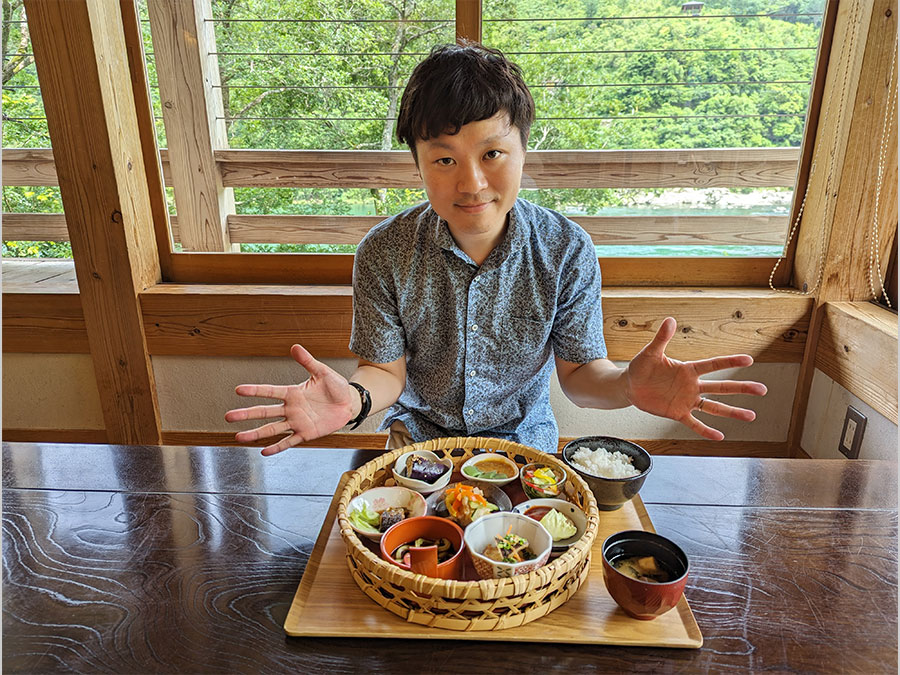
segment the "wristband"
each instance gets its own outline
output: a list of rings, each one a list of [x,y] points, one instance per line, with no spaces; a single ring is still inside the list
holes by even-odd
[[[359,392],[361,401],[361,408],[358,416],[347,423],[352,425],[349,430],[357,429],[370,412],[372,403],[370,394],[368,390],[358,383],[354,382],[349,382],[350,386],[354,387]]]

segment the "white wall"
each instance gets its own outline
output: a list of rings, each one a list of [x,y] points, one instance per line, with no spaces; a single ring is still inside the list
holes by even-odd
[[[305,378],[305,371],[288,358],[155,356],[152,361],[157,382],[162,425],[165,431],[235,432],[240,426],[224,422],[225,410],[250,403],[233,393],[234,385],[253,382],[292,384]],[[86,355],[21,354],[3,354],[3,426],[8,428],[51,429],[101,429],[103,420],[90,356]],[[814,377],[802,442],[803,450],[817,458],[842,457],[836,449],[847,405],[852,405],[869,418],[859,457],[897,459],[897,426],[817,370]],[[786,437],[799,365],[760,363],[742,371],[721,373],[721,377],[741,377],[765,382],[770,392],[765,398],[732,397],[729,402],[757,410],[757,422],[747,424],[706,417],[731,440],[784,441]],[[681,425],[631,409],[612,411],[581,410],[565,399],[553,377],[551,399],[563,436],[603,434],[643,439],[662,438],[689,439],[695,436]],[[348,376],[356,366],[354,359],[325,359],[326,363]],[[365,433],[375,432],[380,414],[364,423],[357,431]]]
[[[288,358],[155,356],[152,361],[157,384],[162,426],[167,431],[235,432],[241,427],[224,422],[224,414],[229,408],[263,402],[243,399],[234,394],[234,387],[241,383],[291,384],[304,379],[305,371]],[[5,354],[3,358],[3,426],[10,428],[91,429],[104,427],[90,356],[83,355]],[[757,364],[743,372],[722,373],[722,377],[742,377],[758,379],[769,386],[769,394],[760,400],[753,397],[733,397],[731,402],[753,408],[758,414],[758,419],[753,425],[715,419],[713,424],[722,429],[729,440],[785,441],[798,364]],[[562,396],[555,376],[552,380],[551,399],[563,436],[602,434],[639,438],[693,438],[691,432],[674,422],[657,418],[633,409],[610,411],[581,410]],[[346,376],[353,372],[355,359],[325,359],[327,363]],[[363,433],[375,431],[382,415],[376,415],[357,430]]]
[[[859,459],[887,459],[898,461],[898,427],[892,422],[816,368],[814,373],[801,442],[802,449],[813,458],[845,458],[838,448],[848,404],[852,406],[868,418],[859,453]]]
[[[292,384],[305,378],[305,371],[288,358],[211,358],[160,356],[153,358],[164,430],[178,429],[200,431],[235,431],[239,427],[224,422],[223,415],[228,408],[263,402],[243,399],[233,393],[234,386],[241,383],[257,383]],[[748,396],[732,397],[732,403],[753,408],[758,412],[758,422],[750,424],[721,420],[713,422],[731,440],[781,441],[786,439],[794,390],[799,368],[798,364],[756,364],[739,375],[740,371],[723,371],[720,378],[751,377],[765,382],[771,393],[762,399]],[[553,376],[551,391],[551,400],[563,437],[601,434],[639,438],[693,438],[692,432],[673,421],[661,419],[634,409],[603,411],[579,409],[565,398]],[[352,373],[357,362],[353,359],[325,359],[326,363],[346,376]],[[382,416],[378,414],[360,426],[359,432],[374,432]],[[197,392],[197,382],[203,383],[203,392]],[[256,426],[248,422],[245,427]]]

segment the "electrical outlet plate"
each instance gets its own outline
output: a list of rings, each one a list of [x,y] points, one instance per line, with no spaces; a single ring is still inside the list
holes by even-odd
[[[839,451],[847,457],[853,459],[858,457],[861,443],[866,425],[867,418],[852,406],[848,406],[839,442]]]

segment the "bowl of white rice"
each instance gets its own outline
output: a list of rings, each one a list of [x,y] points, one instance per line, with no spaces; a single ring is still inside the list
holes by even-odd
[[[652,460],[650,454],[637,444],[619,438],[604,436],[592,436],[578,438],[568,443],[562,450],[563,461],[586,482],[595,496],[600,510],[615,510],[638,494],[652,467]]]

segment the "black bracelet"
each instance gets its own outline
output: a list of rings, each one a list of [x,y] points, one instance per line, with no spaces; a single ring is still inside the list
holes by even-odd
[[[349,421],[348,424],[352,424],[350,430],[356,429],[363,422],[370,412],[372,403],[370,394],[368,390],[358,383],[354,382],[349,382],[349,384],[359,392],[361,400],[361,408],[357,417]]]

